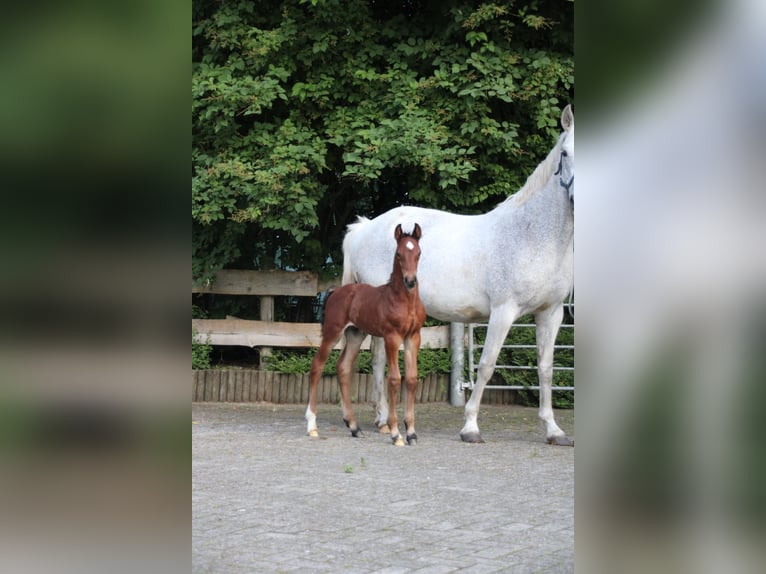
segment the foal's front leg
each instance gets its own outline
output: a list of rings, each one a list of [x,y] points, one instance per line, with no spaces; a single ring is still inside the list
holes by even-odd
[[[399,392],[401,385],[401,375],[399,370],[398,357],[398,351],[401,341],[401,337],[391,337],[385,339],[386,354],[388,362],[389,373],[388,378],[389,406],[388,425],[390,428],[392,443],[397,446],[403,446],[404,442],[399,432],[397,414],[397,407]]]
[[[418,375],[417,358],[421,339],[419,331],[404,340],[405,384],[407,390],[407,394],[405,412],[405,420],[406,438],[408,445],[414,446],[417,441],[417,436],[415,430],[415,411],[414,406],[416,389],[418,381]]]

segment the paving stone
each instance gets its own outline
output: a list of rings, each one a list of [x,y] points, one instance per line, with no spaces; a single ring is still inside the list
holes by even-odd
[[[486,444],[470,445],[460,442],[459,431],[463,423],[463,409],[443,404],[420,404],[415,407],[419,441],[416,447],[393,447],[388,437],[373,431],[371,405],[355,405],[358,421],[367,431],[364,438],[352,438],[343,425],[339,407],[320,405],[318,420],[321,439],[305,437],[304,405],[199,403],[192,406],[192,534],[194,574],[241,574],[280,572],[418,574],[514,572],[572,572],[574,568],[574,448],[546,446],[534,409],[504,405],[483,406],[478,420]],[[573,430],[574,411],[556,411],[557,422],[569,434]]]

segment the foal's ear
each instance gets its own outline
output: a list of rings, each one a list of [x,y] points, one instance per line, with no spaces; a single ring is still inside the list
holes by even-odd
[[[394,236],[396,241],[398,242],[401,237],[403,233],[401,224],[398,224],[396,228],[395,229]]]
[[[411,235],[417,240],[421,239],[421,235],[422,233],[421,228],[418,223],[415,223],[413,231]]]

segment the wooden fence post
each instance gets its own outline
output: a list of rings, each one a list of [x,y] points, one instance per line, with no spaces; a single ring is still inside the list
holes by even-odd
[[[260,296],[260,320],[263,321],[274,322],[274,297],[270,296]],[[272,355],[272,347],[259,347],[259,369],[266,369],[264,358]]]

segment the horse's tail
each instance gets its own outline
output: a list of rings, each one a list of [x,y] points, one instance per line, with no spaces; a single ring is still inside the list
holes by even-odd
[[[358,282],[353,268],[353,264],[351,260],[350,251],[351,249],[350,242],[352,238],[359,230],[363,226],[370,221],[368,218],[362,216],[358,216],[357,221],[347,226],[347,231],[342,244],[344,257],[343,264],[342,285]]]

